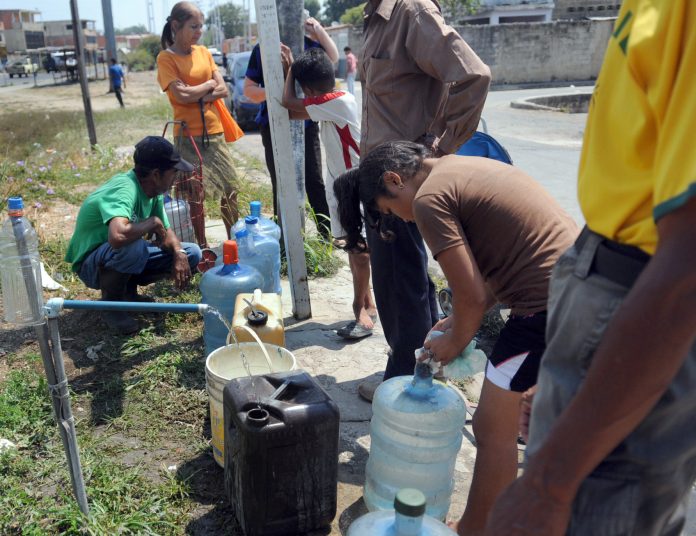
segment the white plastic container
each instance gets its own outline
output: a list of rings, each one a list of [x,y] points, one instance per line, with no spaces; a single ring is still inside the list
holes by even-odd
[[[402,489],[396,495],[394,502],[394,510],[390,510],[374,512],[364,515],[351,524],[346,536],[456,536],[455,532],[439,521],[425,514],[426,508],[426,501],[423,493],[415,489]]]
[[[373,415],[370,426],[371,445],[366,470],[364,499],[369,511],[392,509],[397,491],[404,488],[417,488],[427,497],[427,514],[443,521],[449,509],[454,483],[453,477],[456,459],[462,440],[462,429],[465,423],[466,409],[464,401],[453,389],[442,383],[433,381],[431,368],[425,363],[417,363],[415,376],[401,376],[389,379],[380,385],[375,392],[373,403]]]
[[[0,280],[2,284],[2,292],[4,316],[5,321],[20,326],[38,325],[44,322],[43,301],[40,261],[38,247],[38,238],[29,220],[24,217],[24,205],[21,197],[13,197],[8,199],[8,218],[4,221],[0,230]]]
[[[164,207],[170,226],[181,242],[188,242],[195,243],[195,236],[191,218],[189,205],[187,201],[183,199],[172,198],[168,195],[165,195],[164,202]]]

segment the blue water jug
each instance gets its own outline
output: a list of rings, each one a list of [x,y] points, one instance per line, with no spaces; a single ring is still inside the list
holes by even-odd
[[[392,509],[396,493],[403,488],[415,488],[423,491],[427,501],[426,514],[443,521],[449,509],[454,483],[453,476],[456,459],[462,440],[462,429],[465,423],[466,413],[465,403],[459,394],[445,384],[435,381],[430,367],[427,363],[417,363],[414,375],[394,377],[381,384],[375,392],[373,403],[373,415],[370,426],[371,446],[366,469],[364,499],[369,511]]]
[[[279,242],[281,235],[281,228],[272,220],[262,215],[261,212],[262,205],[260,201],[250,201],[250,216],[258,218],[258,227],[259,233],[269,236]],[[236,222],[232,228],[232,232],[236,234],[236,232],[246,227],[245,218],[241,218]]]
[[[256,268],[239,264],[238,247],[236,241],[228,240],[223,243],[223,264],[214,267],[204,273],[200,283],[202,302],[216,309],[229,325],[233,316],[236,297],[238,293],[250,293],[263,286],[263,277]],[[207,354],[225,345],[229,329],[218,317],[210,313],[206,313],[204,317],[204,330],[203,334]]]
[[[280,268],[281,264],[280,245],[277,240],[260,232],[258,225],[258,219],[253,216],[247,216],[245,219],[246,228],[252,236],[257,253],[267,258],[272,264],[273,286],[272,292],[281,293],[280,278]]]
[[[439,521],[425,514],[426,508],[426,499],[424,494],[418,490],[406,488],[399,491],[396,495],[394,502],[394,510],[380,511],[367,514],[354,521],[349,528],[346,536],[456,536],[455,532]]]
[[[265,293],[272,293],[276,292],[275,286],[274,263],[272,257],[261,255],[257,250],[253,238],[247,229],[243,228],[235,233],[239,254],[239,260],[241,264],[254,267],[260,272],[264,280],[263,286],[259,287]]]

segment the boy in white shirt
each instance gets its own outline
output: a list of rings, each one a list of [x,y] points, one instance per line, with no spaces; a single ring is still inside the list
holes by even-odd
[[[349,93],[335,90],[334,66],[324,51],[315,47],[305,51],[293,62],[286,79],[282,104],[289,110],[292,119],[309,119],[321,123],[321,137],[324,144],[327,164],[326,196],[329,208],[332,235],[340,241],[346,234],[340,224],[338,206],[333,186],[336,177],[359,165],[360,125],[359,114],[354,96]],[[371,335],[377,316],[377,312],[369,286],[370,276],[369,254],[364,250],[348,249],[349,263],[353,279],[354,291],[353,310],[356,319],[337,331],[343,338],[356,339]],[[299,83],[306,97],[298,98],[295,91],[295,80]]]

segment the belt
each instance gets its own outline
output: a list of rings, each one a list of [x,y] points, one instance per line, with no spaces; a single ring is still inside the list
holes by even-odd
[[[595,233],[585,226],[575,243],[576,250],[580,251],[587,240],[592,235],[600,236],[601,240],[595,252],[589,273],[595,273],[629,289],[641,273],[651,256],[635,246],[626,245],[606,238]]]

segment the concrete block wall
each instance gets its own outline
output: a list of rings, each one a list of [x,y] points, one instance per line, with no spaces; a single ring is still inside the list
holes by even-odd
[[[545,23],[519,23],[490,26],[460,26],[455,28],[491,69],[494,84],[509,84],[542,83],[565,81],[594,80],[598,75],[615,20],[564,20]],[[355,26],[350,33],[349,45],[357,55],[362,47],[362,27]]]
[[[614,23],[614,20],[578,20],[576,21],[556,21],[548,23],[520,23],[490,26],[463,26],[455,28],[468,43],[491,68],[494,84],[512,84],[596,79],[599,72]]]

